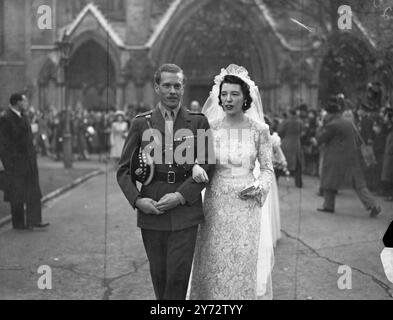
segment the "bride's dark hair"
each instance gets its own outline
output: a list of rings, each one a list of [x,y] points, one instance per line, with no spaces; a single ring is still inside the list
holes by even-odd
[[[219,95],[218,97],[219,101],[219,105],[222,106],[221,95],[222,87],[224,83],[235,84],[239,84],[241,88],[244,98],[244,104],[242,107],[243,112],[245,112],[251,107],[252,99],[250,92],[250,88],[249,85],[240,78],[234,75],[226,75],[220,85],[219,90]]]

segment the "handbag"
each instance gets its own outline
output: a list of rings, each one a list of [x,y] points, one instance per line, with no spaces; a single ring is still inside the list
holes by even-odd
[[[354,124],[352,123],[354,130],[360,141],[360,149],[365,165],[368,167],[372,166],[377,164],[376,158],[374,152],[373,147],[366,144],[364,140],[361,136],[358,130]]]

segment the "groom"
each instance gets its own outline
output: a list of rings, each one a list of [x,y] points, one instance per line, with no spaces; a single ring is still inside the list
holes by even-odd
[[[181,68],[173,64],[163,64],[154,75],[155,91],[159,98],[159,102],[155,110],[139,115],[133,120],[122,153],[117,174],[117,180],[124,194],[133,208],[137,208],[137,225],[141,228],[142,238],[150,265],[150,270],[155,293],[157,299],[185,300],[188,285],[195,245],[198,226],[204,219],[202,207],[201,191],[205,188],[207,184],[197,184],[192,177],[192,171],[200,167],[193,164],[197,154],[200,161],[201,150],[197,150],[197,129],[209,130],[210,126],[207,119],[203,114],[186,111],[181,104],[184,91],[184,74]],[[137,189],[132,178],[136,169],[130,163],[133,153],[141,148],[145,149],[150,142],[143,139],[143,135],[153,131],[160,134],[159,149],[162,153],[159,158],[155,153],[154,176],[150,184],[142,186],[141,192]],[[174,152],[179,145],[190,139],[194,141],[193,145],[195,157],[191,163],[180,164]],[[210,176],[213,166],[208,164],[209,152],[212,148],[211,141],[206,136],[203,153],[205,164],[200,165]],[[188,135],[182,135],[181,132],[188,132]],[[180,137],[175,133],[180,131]],[[155,160],[161,158],[162,162]]]

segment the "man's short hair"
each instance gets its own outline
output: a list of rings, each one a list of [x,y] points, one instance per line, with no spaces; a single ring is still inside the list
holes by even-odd
[[[19,101],[23,101],[23,95],[19,93],[13,93],[10,97],[9,101],[12,106],[15,106]]]
[[[161,74],[164,72],[173,73],[177,74],[178,73],[182,73],[183,75],[183,83],[185,83],[185,78],[183,70],[178,66],[175,64],[162,64],[157,70],[154,75],[154,82],[159,85],[161,81]]]

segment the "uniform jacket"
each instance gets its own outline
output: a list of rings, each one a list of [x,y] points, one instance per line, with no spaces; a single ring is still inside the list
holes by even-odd
[[[150,198],[158,202],[166,193],[180,192],[186,201],[186,205],[181,205],[158,216],[143,213],[139,209],[137,212],[137,223],[140,228],[152,230],[164,230],[168,231],[181,230],[198,224],[204,221],[202,206],[201,192],[206,186],[206,184],[198,184],[192,178],[192,170],[193,164],[179,164],[174,162],[172,168],[165,164],[165,154],[163,151],[163,164],[155,164],[155,172],[159,171],[164,172],[169,170],[173,170],[177,172],[187,173],[188,178],[183,182],[177,182],[171,185],[165,181],[159,181],[155,179],[147,186],[142,186],[140,192],[130,178],[130,160],[133,152],[140,148],[144,149],[151,141],[142,141],[143,133],[149,130],[147,118],[150,120],[151,128],[159,131],[162,136],[162,142],[165,141],[165,121],[158,107],[155,110],[138,116],[132,121],[128,135],[126,139],[119,163],[119,167],[117,173],[117,179],[121,189],[131,205],[135,208],[135,203],[138,197]],[[194,114],[181,108],[180,109],[174,123],[174,139],[173,144],[174,150],[187,139],[192,139],[194,142],[194,151],[195,159],[197,156],[197,129],[201,129],[208,130],[210,127],[207,118],[201,113]],[[201,165],[211,178],[212,170],[214,165],[208,163],[208,152],[204,153],[206,163]],[[176,131],[180,129],[189,129],[192,134],[183,135],[178,139],[176,139]],[[213,150],[212,139],[205,139],[204,143],[207,150]],[[162,143],[162,148],[165,149],[165,143]]]
[[[360,151],[357,145],[355,133],[352,123],[344,119],[339,115],[335,115],[317,134],[317,142],[324,145],[324,155],[322,169],[321,184],[321,188],[337,190],[344,186],[348,186],[351,182],[353,175],[357,175],[360,179],[360,184],[365,187],[365,182],[363,177],[363,173],[361,167]]]

